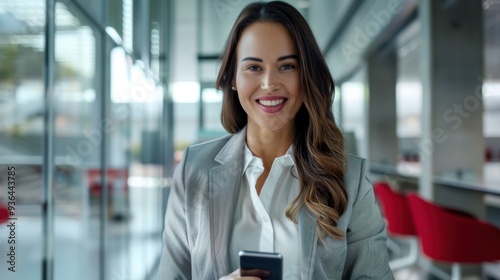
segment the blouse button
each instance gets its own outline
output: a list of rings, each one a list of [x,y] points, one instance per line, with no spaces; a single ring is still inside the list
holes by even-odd
[[[264,217],[263,220],[263,222],[267,223],[268,222],[268,218],[266,217]]]

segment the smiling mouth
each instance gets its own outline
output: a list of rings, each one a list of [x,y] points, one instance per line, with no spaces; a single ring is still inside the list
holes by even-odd
[[[268,107],[278,106],[286,101],[286,99],[278,99],[274,100],[257,100],[257,102],[261,105]]]

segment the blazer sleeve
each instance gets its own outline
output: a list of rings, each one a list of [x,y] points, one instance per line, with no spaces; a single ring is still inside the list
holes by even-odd
[[[387,239],[385,223],[375,199],[373,188],[366,177],[365,170],[365,161],[363,160],[359,182],[358,194],[353,204],[353,210],[346,237],[347,239],[347,255],[342,279],[394,279],[389,263],[387,247]]]
[[[191,279],[191,259],[188,241],[186,222],[185,195],[186,191],[184,178],[186,159],[189,150],[186,149],[183,158],[175,170],[173,178],[173,184],[170,191],[165,218],[165,228],[163,234],[163,246],[158,271],[157,280],[184,279]]]

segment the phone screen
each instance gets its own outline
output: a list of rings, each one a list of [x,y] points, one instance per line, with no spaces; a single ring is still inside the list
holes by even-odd
[[[241,276],[256,276],[262,279],[271,280],[282,280],[283,262],[281,254],[277,253],[258,252],[252,251],[240,251],[239,255],[240,257],[240,272]]]

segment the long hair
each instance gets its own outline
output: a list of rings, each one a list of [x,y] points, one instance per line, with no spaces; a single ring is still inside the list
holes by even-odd
[[[345,189],[344,176],[347,166],[347,158],[345,152],[343,135],[335,123],[331,108],[334,96],[334,83],[324,58],[309,26],[300,13],[292,6],[286,3],[278,1],[270,2],[255,2],[247,5],[240,13],[230,33],[221,57],[221,66],[215,86],[223,92],[222,111],[221,118],[224,128],[230,133],[236,133],[247,125],[247,115],[239,102],[237,92],[231,90],[236,68],[236,48],[241,35],[244,29],[255,22],[262,22],[279,23],[286,27],[298,52],[300,68],[300,78],[303,103],[295,117],[293,142],[294,148],[294,157],[300,185],[300,193],[288,207],[285,215],[296,223],[298,210],[303,206],[316,216],[320,237],[326,235],[340,239],[345,238],[345,233],[337,228],[340,217],[344,212],[347,206],[347,195]]]

